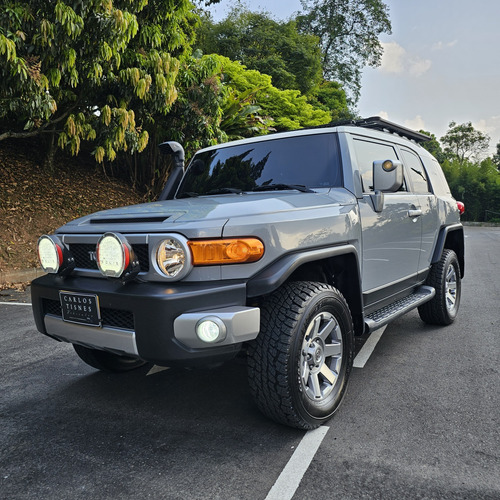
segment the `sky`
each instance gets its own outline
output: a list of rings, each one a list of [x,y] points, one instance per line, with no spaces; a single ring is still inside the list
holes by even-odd
[[[356,110],[362,117],[379,116],[414,129],[422,129],[434,133],[438,139],[445,134],[451,121],[458,123],[472,122],[473,126],[490,136],[490,151],[494,152],[500,140],[500,0],[383,0],[388,5],[393,34],[379,37],[385,52],[379,68],[366,68],[363,73],[361,96]],[[300,0],[245,0],[250,10],[270,12],[275,19],[288,19],[301,9]],[[215,20],[221,20],[235,1],[223,0],[218,6],[209,8]]]

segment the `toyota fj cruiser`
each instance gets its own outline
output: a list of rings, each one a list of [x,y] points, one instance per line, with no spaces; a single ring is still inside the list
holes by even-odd
[[[184,151],[177,142],[160,144],[161,151],[171,155],[174,167],[159,201],[96,213],[71,222],[38,240],[38,253],[46,274],[32,283],[33,311],[38,331],[55,339],[72,343],[78,355],[88,364],[101,370],[126,371],[150,362],[165,366],[215,364],[246,352],[250,388],[259,408],[273,420],[303,429],[315,428],[332,416],[344,396],[353,362],[354,336],[371,332],[416,307],[424,322],[446,326],[455,319],[460,303],[461,282],[464,272],[464,237],[457,203],[452,197],[439,164],[419,143],[429,137],[376,117],[332,126],[268,135],[210,147],[197,152],[184,173]]]

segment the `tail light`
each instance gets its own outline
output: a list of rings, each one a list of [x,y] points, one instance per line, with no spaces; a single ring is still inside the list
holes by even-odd
[[[459,211],[461,215],[465,212],[465,206],[463,202],[459,201],[457,201],[457,206]]]

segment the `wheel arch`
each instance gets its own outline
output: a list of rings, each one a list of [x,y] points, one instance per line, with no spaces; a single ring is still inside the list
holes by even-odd
[[[456,254],[460,265],[460,277],[463,278],[465,273],[465,254],[464,233],[462,224],[456,224],[450,226],[442,227],[439,233],[436,245],[431,263],[434,264],[438,263],[445,248],[453,250]]]
[[[363,334],[364,328],[362,297],[358,254],[356,249],[353,245],[348,244],[339,246],[310,250],[286,255],[252,278],[247,284],[247,297],[252,298],[264,296],[274,291],[286,282],[295,281],[314,281],[332,285],[340,291],[346,300],[351,311],[355,334],[359,335]]]

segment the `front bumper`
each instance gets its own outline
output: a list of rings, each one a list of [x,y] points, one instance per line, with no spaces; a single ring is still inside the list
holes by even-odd
[[[161,365],[184,365],[219,362],[234,357],[240,349],[241,343],[255,338],[259,333],[260,309],[246,306],[246,282],[181,283],[169,284],[148,282],[144,283],[132,282],[124,284],[118,281],[74,276],[66,277],[47,275],[33,281],[31,288],[33,311],[37,328],[41,332],[56,339],[135,357]],[[60,289],[71,292],[97,294],[99,300],[103,327],[86,326],[63,321],[59,298]],[[200,319],[214,315],[220,317],[227,329],[227,334],[224,340],[214,345],[202,343],[195,334],[195,326]]]

